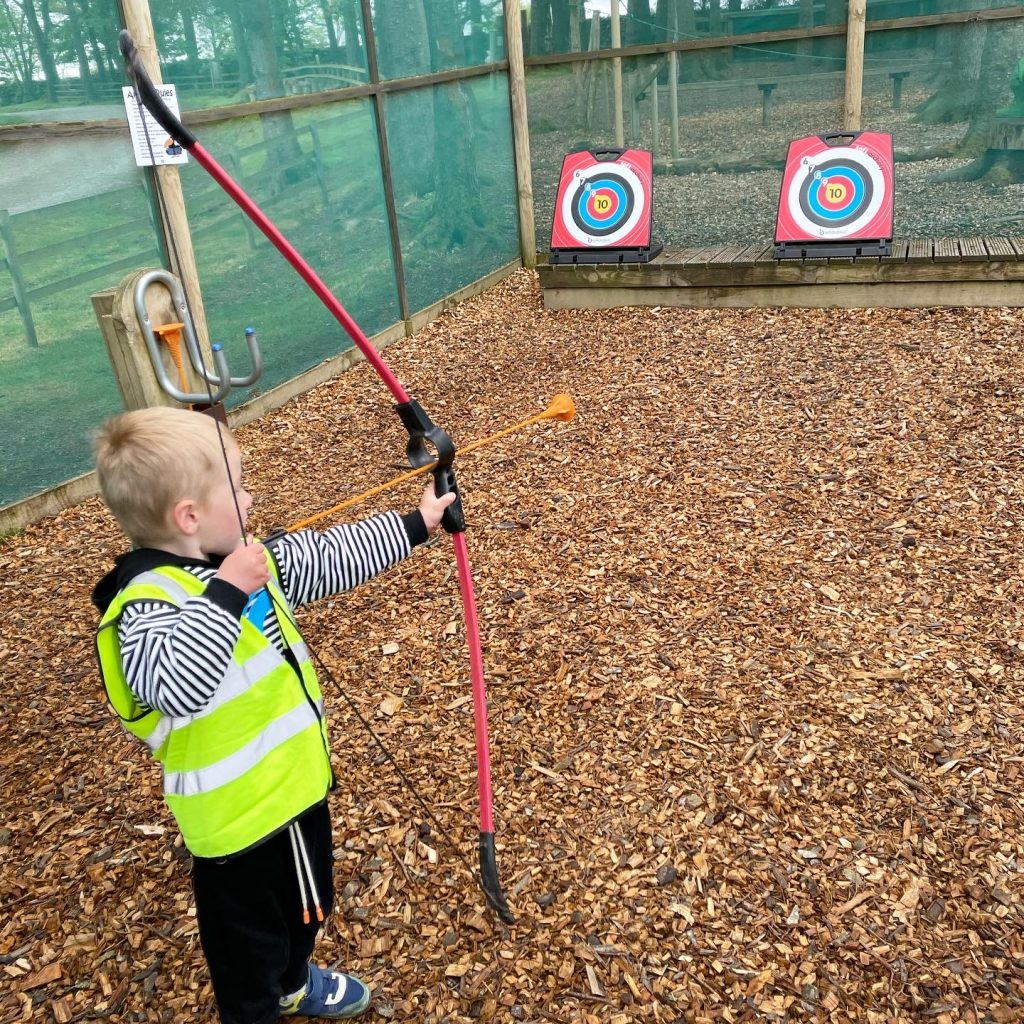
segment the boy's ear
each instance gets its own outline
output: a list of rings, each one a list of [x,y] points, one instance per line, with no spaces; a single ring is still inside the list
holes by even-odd
[[[199,522],[197,502],[191,498],[183,498],[174,504],[170,513],[171,522],[177,531],[187,536],[194,535],[198,528]]]

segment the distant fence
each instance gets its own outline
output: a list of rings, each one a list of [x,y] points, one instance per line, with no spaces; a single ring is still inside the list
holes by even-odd
[[[0,297],[0,313],[16,307],[20,315],[27,343],[32,348],[39,348],[39,343],[31,309],[33,302],[99,277],[129,270],[151,259],[157,252],[155,244],[143,251],[95,266],[66,277],[31,287],[27,283],[25,264],[65,250],[79,241],[94,241],[140,228],[148,223],[152,231],[152,218],[136,218],[75,238],[66,239],[33,249],[19,249],[16,243],[12,217],[7,210],[0,209],[0,241],[3,257],[0,261],[0,269],[6,270],[10,276],[13,294]]]
[[[13,216],[8,210],[0,209],[0,274],[6,271],[10,279],[11,294],[0,293],[0,313],[16,308],[20,316],[26,342],[31,349],[40,347],[32,312],[32,303],[91,280],[133,270],[160,257],[156,244],[116,260],[102,262],[67,277],[34,284],[33,278],[45,274],[45,256],[73,249],[79,244],[132,233],[144,229],[155,236],[157,232],[152,211],[146,216],[120,222],[112,226],[32,249],[18,247]],[[309,124],[296,130],[295,136],[310,136],[309,150],[292,160],[246,173],[242,169],[243,158],[266,148],[264,141],[238,149],[222,158],[234,177],[249,189],[264,183],[267,176],[309,164],[325,208],[330,200],[318,128]],[[238,218],[244,229],[251,249],[257,246],[257,234],[250,220],[240,211],[221,202],[221,188],[210,180],[194,198],[200,201],[209,195],[213,201],[211,211],[193,204],[192,210],[200,226],[192,229],[193,236],[209,232],[232,218]],[[272,205],[289,192],[287,188],[262,201],[264,206]]]
[[[338,63],[313,63],[280,69],[285,95],[305,93],[363,85],[369,81],[367,69],[361,67]],[[161,73],[164,80],[175,85],[178,93],[246,93],[251,101],[256,98],[254,83],[242,81],[237,71],[223,71],[212,63],[207,73],[185,73],[171,65],[162,66]],[[56,86],[56,100],[62,104],[77,104],[93,102],[121,102],[123,83],[91,79],[87,84],[80,78],[64,78]]]

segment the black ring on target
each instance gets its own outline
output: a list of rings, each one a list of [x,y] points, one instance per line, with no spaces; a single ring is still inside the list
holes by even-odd
[[[576,227],[584,234],[596,237],[607,236],[619,230],[632,214],[635,203],[633,185],[620,175],[610,172],[602,172],[598,178],[580,181],[571,203],[571,215]],[[620,206],[608,223],[598,227],[586,213],[585,206],[590,193],[607,184],[620,199]]]
[[[858,167],[852,166],[850,159],[836,158],[815,166],[812,173],[807,175],[799,190],[799,207],[808,221],[821,227],[838,228],[849,224],[862,215],[864,210],[870,206],[873,194],[873,185],[871,176]],[[855,176],[857,188],[854,196],[860,200],[850,212],[836,218],[823,218],[811,203],[811,190],[818,188],[821,179],[827,177],[829,169],[842,171],[845,177]]]

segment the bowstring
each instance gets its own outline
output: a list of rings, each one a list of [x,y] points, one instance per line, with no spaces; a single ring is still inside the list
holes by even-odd
[[[450,834],[422,797],[414,784],[370,723],[315,650],[306,642],[306,647],[320,672],[341,696],[363,727],[369,734],[427,817],[446,841],[472,878],[478,879],[479,875]],[[170,219],[146,117],[146,111],[134,77],[128,72],[140,112],[142,127],[153,171],[151,179],[166,238],[171,249],[172,265],[176,268],[184,299],[186,316],[198,349],[199,337],[186,282],[182,273],[183,266],[174,227]],[[218,439],[242,542],[245,546],[249,545],[225,438],[220,422],[213,416],[217,429]],[[265,584],[264,588],[274,609],[281,614],[301,636],[301,631],[292,610],[287,603],[279,600],[270,586]],[[203,364],[197,375],[202,379],[212,416],[214,406],[212,387]],[[199,352],[201,361],[203,353],[200,347]]]

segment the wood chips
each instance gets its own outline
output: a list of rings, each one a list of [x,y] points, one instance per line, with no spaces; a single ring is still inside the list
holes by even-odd
[[[1024,797],[1021,482],[1024,312],[1000,310],[543,311],[534,275],[524,270],[387,352],[399,377],[436,420],[464,444],[541,410],[558,390],[574,395],[578,419],[532,427],[460,462],[488,676],[499,869],[517,924],[498,925],[457,853],[476,861],[476,781],[468,668],[451,545],[443,535],[380,580],[303,612],[304,629],[336,680],[384,739],[448,832],[431,826],[328,679],[338,789],[333,795],[338,903],[319,948],[321,963],[343,964],[376,987],[376,1020],[425,1022],[852,1021],[1012,1022],[1024,1020]],[[160,800],[159,772],[122,732],[103,701],[92,656],[90,588],[123,544],[99,501],[89,501],[0,545],[4,686],[0,698],[0,1021],[212,1022],[217,1019],[197,938],[186,853]],[[295,521],[402,470],[405,438],[382,384],[364,364],[240,432],[258,532]],[[421,485],[414,482],[366,509],[416,506]]]

